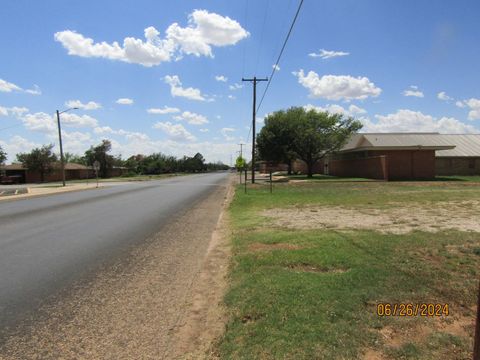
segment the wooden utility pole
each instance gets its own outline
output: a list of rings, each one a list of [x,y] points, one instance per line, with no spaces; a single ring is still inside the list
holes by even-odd
[[[268,78],[257,78],[255,75],[252,79],[248,79],[242,78],[242,81],[246,81],[253,82],[253,108],[252,129],[252,161],[251,159],[252,167],[252,184],[255,183],[255,177],[254,173],[255,169],[255,146],[256,126],[255,128],[256,122],[256,88],[257,82],[266,81],[268,81]]]
[[[241,146],[240,147],[240,157],[243,158],[243,146],[246,144],[241,143],[237,145]]]

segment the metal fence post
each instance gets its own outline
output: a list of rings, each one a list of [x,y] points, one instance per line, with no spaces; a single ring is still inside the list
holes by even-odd
[[[247,168],[245,168],[245,174],[244,187],[244,191],[246,195],[247,192]]]
[[[274,192],[273,191],[273,187],[272,176],[272,170],[270,170],[270,193]]]

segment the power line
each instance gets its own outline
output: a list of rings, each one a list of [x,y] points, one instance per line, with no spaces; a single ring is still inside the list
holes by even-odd
[[[262,95],[261,99],[257,108],[257,113],[260,108],[262,104],[266,94],[268,90],[274,75],[278,67],[280,60],[285,48],[290,36],[297,19],[300,11],[303,4],[304,0],[300,0],[297,10],[290,27],[276,62],[273,68],[270,76],[264,91]]]

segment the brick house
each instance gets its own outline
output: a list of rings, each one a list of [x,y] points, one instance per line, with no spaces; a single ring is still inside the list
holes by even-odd
[[[13,176],[18,177],[20,183],[36,183],[41,182],[41,177],[39,171],[30,171],[21,164],[15,163],[17,164],[6,165],[2,168],[6,176]],[[66,180],[76,180],[81,179],[94,178],[95,176],[93,169],[81,164],[73,163],[65,163],[65,176]],[[54,163],[52,172],[48,174],[45,174],[45,182],[62,181],[62,175],[60,163]]]

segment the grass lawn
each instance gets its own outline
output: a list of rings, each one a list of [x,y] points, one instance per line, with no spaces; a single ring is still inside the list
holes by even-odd
[[[225,298],[230,317],[224,337],[218,342],[216,350],[221,358],[236,359],[471,359],[472,354],[476,298],[480,271],[480,184],[471,181],[399,182],[364,182],[313,181],[275,185],[273,194],[264,186],[250,187],[246,196],[239,185],[229,211],[232,223],[233,261],[230,276],[230,288]],[[449,304],[449,316],[377,316],[377,305],[382,303]]]

